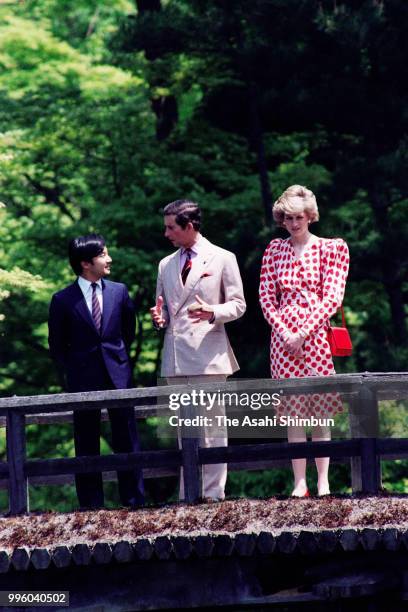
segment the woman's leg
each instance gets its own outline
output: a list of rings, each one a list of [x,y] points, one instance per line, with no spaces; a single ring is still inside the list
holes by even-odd
[[[315,461],[318,474],[318,496],[326,495],[330,494],[330,489],[328,476],[330,457],[317,457]],[[331,435],[330,428],[328,427],[319,426],[314,428],[312,434],[312,441],[328,441],[331,439]]]
[[[308,489],[306,481],[306,459],[304,458],[292,460],[292,465],[294,476],[294,488],[291,496],[300,497],[304,497]],[[291,426],[287,428],[288,442],[291,443],[306,442],[307,438],[305,428],[296,426]]]

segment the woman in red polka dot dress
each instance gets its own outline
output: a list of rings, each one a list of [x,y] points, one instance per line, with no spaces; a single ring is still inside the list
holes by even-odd
[[[335,373],[327,337],[328,320],[342,304],[349,263],[348,247],[342,239],[322,239],[310,233],[308,225],[320,219],[315,196],[310,190],[302,186],[295,185],[288,188],[273,205],[273,217],[278,226],[284,227],[290,234],[289,239],[272,239],[265,252],[262,264],[260,284],[260,303],[265,318],[271,327],[271,343],[270,354],[272,379],[331,375]],[[337,393],[291,396],[279,406],[279,414],[303,418],[312,416],[324,418],[331,417],[342,409],[341,401]],[[292,463],[294,474],[294,489],[292,495],[298,497],[309,496],[306,480],[306,459],[294,459]],[[329,457],[315,458],[318,474],[318,495],[330,494],[328,477]],[[300,442],[307,441],[305,427],[291,426],[288,430],[288,442]],[[313,429],[312,440],[330,440],[330,431],[328,427],[321,426]]]

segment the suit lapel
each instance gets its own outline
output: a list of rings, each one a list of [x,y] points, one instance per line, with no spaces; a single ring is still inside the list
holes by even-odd
[[[114,303],[114,290],[112,285],[108,282],[102,281],[102,290],[103,302],[102,317],[102,321],[101,336],[106,330],[113,311]]]
[[[215,255],[215,252],[210,242],[204,238],[201,238],[204,244],[200,245],[200,250],[196,257],[192,260],[192,266],[184,287],[181,282],[181,276],[179,273],[182,290],[181,298],[176,311],[177,313],[194,290],[196,285],[207,267]]]
[[[171,282],[172,293],[174,296],[174,301],[177,302],[180,298],[182,294],[183,290],[183,286],[181,278],[180,261],[180,257],[181,249],[179,249],[174,255],[169,263],[170,282]]]
[[[73,307],[76,312],[97,332],[94,321],[86,303],[86,301],[82,291],[79,285],[77,280],[72,286],[73,290]]]

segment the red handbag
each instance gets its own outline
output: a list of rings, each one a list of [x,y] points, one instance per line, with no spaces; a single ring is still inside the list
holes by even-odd
[[[329,327],[327,333],[328,341],[330,346],[331,354],[334,356],[350,356],[352,353],[352,344],[350,336],[348,330],[346,326],[345,318],[343,306],[341,306],[342,322],[342,327],[335,327],[331,326],[329,321]]]

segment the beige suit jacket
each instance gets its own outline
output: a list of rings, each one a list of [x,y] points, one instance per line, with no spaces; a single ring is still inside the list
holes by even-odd
[[[164,300],[163,315],[166,319],[166,328],[162,358],[161,376],[166,377],[211,374],[220,374],[229,375],[239,369],[225,330],[224,324],[239,318],[244,314],[246,308],[241,277],[235,255],[228,251],[214,245],[201,236],[197,255],[194,259],[184,287],[182,283],[180,271],[180,249],[160,262],[159,266],[156,293],[156,299],[161,294]],[[214,307],[215,321],[211,323],[204,321],[195,324],[188,317],[187,307],[196,301],[196,295]]]

